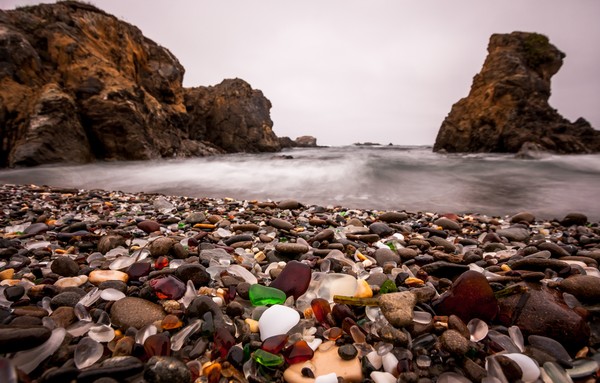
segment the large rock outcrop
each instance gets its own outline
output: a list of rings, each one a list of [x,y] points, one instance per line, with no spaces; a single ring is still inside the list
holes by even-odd
[[[264,96],[242,80],[227,80],[213,87],[186,89],[182,87],[184,68],[170,52],[144,36],[140,30],[88,4],[70,1],[0,12],[0,167],[43,164],[57,162],[87,162],[95,160],[139,160],[177,156],[196,156],[235,151],[275,151],[280,148],[269,115],[271,104]]]
[[[536,33],[514,32],[509,34],[495,34],[491,36],[488,48],[488,55],[480,73],[475,76],[469,95],[453,105],[449,114],[443,122],[436,139],[434,151],[444,150],[448,152],[518,152],[525,145],[526,149],[532,147],[557,153],[584,153],[600,151],[600,131],[593,129],[587,121],[581,118],[573,123],[564,118],[547,103],[551,93],[550,79],[560,69],[565,55],[548,41],[547,37]]]

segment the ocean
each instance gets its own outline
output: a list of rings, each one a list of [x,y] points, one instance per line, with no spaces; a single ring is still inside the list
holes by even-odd
[[[196,197],[231,198],[263,201],[270,200],[294,199],[308,205],[341,206],[352,209],[400,210],[445,213],[478,213],[494,216],[506,216],[522,211],[530,211],[541,219],[563,218],[568,212],[583,212],[592,220],[600,221],[600,155],[552,155],[534,160],[518,159],[512,154],[442,154],[432,152],[429,146],[345,146],[322,148],[297,148],[277,153],[235,154],[212,157],[123,162],[100,162],[82,165],[60,165],[0,170],[0,183],[34,184],[87,189],[103,189],[133,192],[160,193]]]

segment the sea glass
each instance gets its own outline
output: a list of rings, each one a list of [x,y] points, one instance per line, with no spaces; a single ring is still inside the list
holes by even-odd
[[[171,348],[174,352],[180,350],[184,343],[186,339],[200,329],[202,324],[202,320],[196,319],[187,326],[183,328],[171,337]]]
[[[171,275],[167,275],[166,277],[161,278],[151,279],[149,283],[159,299],[172,299],[176,300],[181,298],[184,294],[186,290],[186,285],[182,281]]]
[[[311,307],[316,320],[320,323],[325,324],[323,323],[328,323],[328,316],[331,312],[331,307],[330,302],[322,298],[316,298],[311,301]]]
[[[250,300],[253,306],[260,306],[277,304],[281,304],[285,302],[286,298],[286,294],[282,291],[276,288],[264,286],[259,284],[255,284],[250,286],[249,293]]]
[[[294,364],[304,362],[313,358],[314,354],[313,349],[309,346],[305,340],[300,340],[283,350],[282,354],[288,364]]]
[[[74,363],[78,369],[83,369],[88,367],[92,365],[98,361],[102,357],[104,350],[103,345],[93,339],[89,337],[83,337],[78,343],[75,349],[74,354]]]
[[[307,291],[311,280],[311,269],[308,265],[295,260],[293,260],[288,262],[279,275],[269,286],[282,290],[287,296],[293,296],[295,300]]]
[[[143,344],[147,357],[149,358],[153,356],[170,356],[171,352],[171,347],[170,338],[164,333],[158,333],[147,337]]]
[[[215,351],[219,354],[222,359],[226,359],[229,350],[235,343],[235,339],[228,330],[224,327],[217,327],[215,330],[214,339]]]
[[[264,340],[272,336],[286,333],[300,321],[300,316],[298,312],[290,307],[279,305],[274,305],[264,311],[260,318],[258,323],[261,339]]]
[[[139,280],[141,277],[146,276],[152,271],[152,264],[148,262],[135,262],[128,268],[127,273],[130,280],[135,281]]]
[[[279,334],[281,335],[276,335],[268,338],[263,341],[260,348],[266,351],[274,354],[278,354],[285,346],[288,340],[288,334]]]
[[[43,361],[57,350],[64,340],[66,333],[65,329],[60,327],[53,330],[51,336],[43,344],[28,350],[16,353],[12,360],[13,364],[22,371],[27,374],[31,373]]]
[[[257,349],[257,350],[253,352],[252,357],[257,363],[263,366],[268,367],[278,367],[284,364],[284,359],[282,356],[273,354],[268,352],[261,349]]]

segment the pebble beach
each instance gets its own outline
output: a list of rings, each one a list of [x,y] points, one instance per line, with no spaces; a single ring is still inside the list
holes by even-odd
[[[600,225],[579,211],[543,221],[527,210],[511,216],[355,209],[349,207],[307,205],[292,199],[274,201],[197,198],[140,193],[4,184],[0,188],[0,382],[288,382],[292,383],[393,382],[595,382],[600,376]]]

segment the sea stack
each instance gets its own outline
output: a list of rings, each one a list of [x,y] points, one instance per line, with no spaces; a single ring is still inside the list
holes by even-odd
[[[55,4],[44,4],[0,12],[0,167],[27,166],[61,162],[83,163],[98,160],[144,160],[165,157],[199,156],[236,151],[255,152],[280,150],[279,140],[272,130],[270,115],[271,103],[262,93],[240,79],[226,80],[212,87],[183,88],[182,83],[185,70],[175,56],[166,48],[145,37],[139,29],[87,3],[63,0]]]
[[[600,131],[593,129],[585,119],[579,118],[573,123],[564,118],[547,103],[551,93],[551,77],[556,74],[562,65],[565,54],[551,44],[546,36],[536,33],[514,32],[509,34],[495,34],[491,36],[488,47],[488,55],[480,73],[475,76],[468,96],[455,103],[439,130],[433,150],[451,152],[496,152],[513,153],[533,148],[540,150],[563,154],[574,153],[588,153],[600,151]]]

